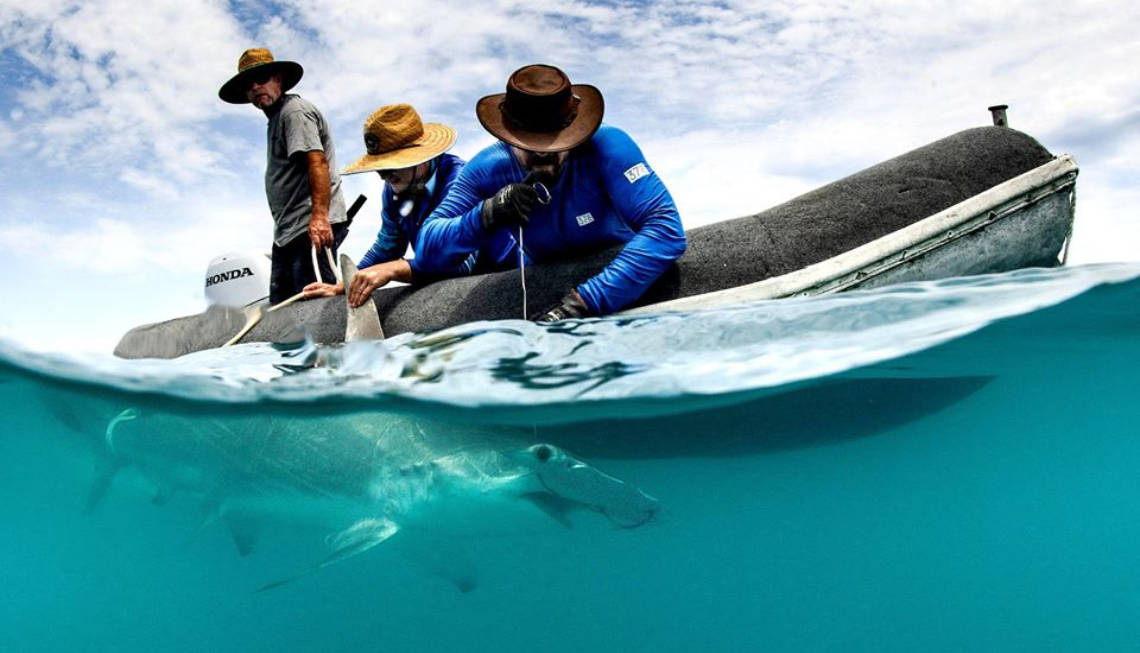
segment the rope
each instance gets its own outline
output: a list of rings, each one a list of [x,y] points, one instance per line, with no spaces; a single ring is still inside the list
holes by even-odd
[[[520,278],[522,290],[523,306],[522,320],[526,320],[528,318],[526,277],[525,272],[525,262],[523,238],[523,229],[520,223],[518,233],[519,255]]]
[[[340,267],[335,260],[334,254],[331,248],[327,247],[326,246],[325,251],[329,264],[332,269],[337,283],[343,285],[344,281],[342,272]]]
[[[237,343],[255,327],[263,318],[267,314],[279,310],[300,300],[304,297],[304,290],[277,304],[267,308],[260,306],[250,306],[243,309],[246,316],[246,323],[233,337],[221,346],[228,347]],[[335,281],[343,285],[342,273],[338,265],[336,265],[334,255],[331,248],[326,247],[324,250],[335,277]],[[311,250],[311,261],[315,278],[319,281],[324,281],[319,268],[317,250],[315,244]]]
[[[529,315],[528,306],[525,270],[525,256],[524,251],[523,228],[520,223],[518,234],[519,257],[520,279],[522,288],[523,306],[523,312],[522,319],[527,320]],[[549,205],[552,200],[552,196],[547,186],[540,181],[537,181],[532,184],[537,194],[537,200],[540,205]],[[528,176],[524,183],[532,177]]]

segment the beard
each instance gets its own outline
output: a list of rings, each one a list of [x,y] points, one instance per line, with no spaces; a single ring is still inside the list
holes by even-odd
[[[398,199],[400,198],[421,196],[427,194],[427,186],[426,181],[418,181],[410,184],[402,190],[398,191],[393,189],[393,196]]]
[[[528,175],[533,181],[540,182],[548,186],[553,186],[558,180],[563,164],[563,162],[556,160],[542,160],[537,162],[533,162],[528,169]]]

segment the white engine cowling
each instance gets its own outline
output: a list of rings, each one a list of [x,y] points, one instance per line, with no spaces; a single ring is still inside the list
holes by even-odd
[[[238,252],[224,254],[213,259],[207,268],[205,282],[205,293],[208,304],[212,305],[232,307],[243,307],[268,302],[271,267],[270,254],[263,252]]]

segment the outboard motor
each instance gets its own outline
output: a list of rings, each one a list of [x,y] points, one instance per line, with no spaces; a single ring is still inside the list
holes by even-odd
[[[240,252],[224,254],[213,259],[207,268],[205,282],[205,295],[209,305],[241,308],[255,304],[268,303],[271,267],[270,254],[263,252]]]

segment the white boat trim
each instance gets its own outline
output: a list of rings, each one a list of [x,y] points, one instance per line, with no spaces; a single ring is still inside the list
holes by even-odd
[[[1072,155],[1065,154],[1045,164],[904,228],[842,254],[787,274],[738,287],[668,301],[622,311],[619,315],[634,315],[675,311],[699,310],[772,299],[837,292],[861,285],[878,276],[1018,213],[1050,196],[1075,188],[1078,167]],[[1072,212],[1069,211],[1069,232],[1071,237]],[[1068,252],[1067,238],[1061,252]]]

